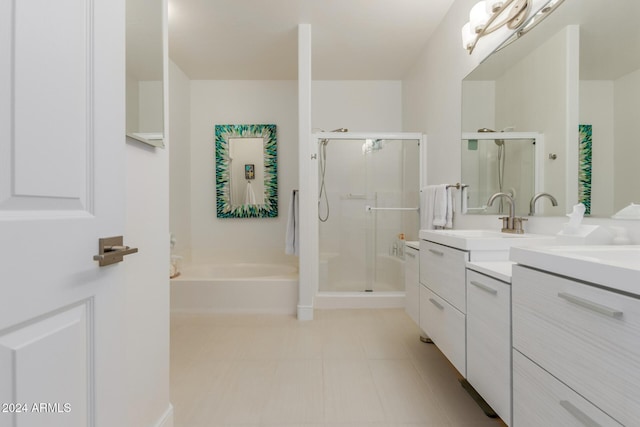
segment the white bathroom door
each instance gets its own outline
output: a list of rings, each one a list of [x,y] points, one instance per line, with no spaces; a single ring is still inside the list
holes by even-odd
[[[124,131],[124,0],[38,0],[20,1],[0,0],[0,427],[25,427],[113,427],[125,425],[122,380],[123,363],[124,267],[121,263],[100,268],[92,256],[98,252],[98,238],[123,234],[124,226]],[[125,262],[135,261],[130,254]]]

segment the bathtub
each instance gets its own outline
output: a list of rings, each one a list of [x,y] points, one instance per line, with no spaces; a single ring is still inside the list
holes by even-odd
[[[297,313],[298,293],[298,271],[296,266],[280,264],[236,263],[228,264],[184,265],[178,277],[171,279],[171,311],[186,313],[270,313],[293,314]]]

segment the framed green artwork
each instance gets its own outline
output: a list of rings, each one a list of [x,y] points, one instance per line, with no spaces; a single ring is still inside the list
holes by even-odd
[[[278,216],[277,145],[276,124],[262,124],[234,125],[215,125],[216,212],[218,218],[266,218]]]

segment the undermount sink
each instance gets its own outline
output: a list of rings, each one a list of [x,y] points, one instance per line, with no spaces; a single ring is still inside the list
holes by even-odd
[[[640,294],[640,245],[614,246],[592,245],[594,246],[562,246],[515,248],[511,251],[510,259],[520,264],[562,275],[632,293],[636,295]]]
[[[545,244],[553,244],[554,236],[550,236],[535,234],[518,234],[504,233],[499,231],[482,229],[468,230],[446,230],[420,230],[420,237],[421,239],[430,241],[459,249],[466,250],[506,251],[513,246],[525,246]]]

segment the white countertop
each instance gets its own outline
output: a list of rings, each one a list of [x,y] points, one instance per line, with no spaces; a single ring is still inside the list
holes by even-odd
[[[486,275],[510,284],[512,275],[512,267],[516,263],[509,261],[497,261],[493,262],[467,262],[466,267],[472,270]]]
[[[475,250],[482,251],[507,251],[513,246],[548,245],[555,241],[555,236],[542,235],[529,233],[519,234],[502,233],[498,230],[466,230],[462,229],[428,230],[419,230],[419,235],[420,239],[467,251]]]
[[[510,260],[530,267],[583,281],[588,282],[640,296],[640,245],[607,246],[595,245],[585,246],[560,246],[516,247],[512,248],[510,254]]]

